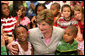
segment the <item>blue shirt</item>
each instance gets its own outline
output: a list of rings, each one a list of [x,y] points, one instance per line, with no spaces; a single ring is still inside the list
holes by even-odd
[[[37,7],[35,6],[39,3],[36,1],[31,2],[33,1],[28,1],[26,2],[27,6],[26,16],[35,16],[36,15],[33,11],[33,10],[30,6],[30,5],[32,2],[35,7]]]

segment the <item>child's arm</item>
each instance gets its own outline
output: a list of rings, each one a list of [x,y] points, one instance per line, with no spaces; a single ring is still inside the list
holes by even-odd
[[[83,55],[82,51],[80,50],[78,50],[78,55]]]
[[[30,4],[30,5],[33,10],[35,10],[35,7],[33,3]]]
[[[14,37],[8,37],[8,44],[14,41]]]
[[[4,46],[5,46],[5,40],[4,36],[1,35],[1,45]]]

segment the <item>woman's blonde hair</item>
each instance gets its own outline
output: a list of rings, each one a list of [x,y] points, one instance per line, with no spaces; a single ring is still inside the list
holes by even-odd
[[[80,11],[82,14],[82,19],[84,23],[84,8],[81,6],[77,5],[74,7],[74,11]]]
[[[44,21],[50,25],[53,26],[54,22],[54,17],[51,11],[52,10],[46,9],[42,11],[37,15],[37,23],[38,23],[42,21]]]

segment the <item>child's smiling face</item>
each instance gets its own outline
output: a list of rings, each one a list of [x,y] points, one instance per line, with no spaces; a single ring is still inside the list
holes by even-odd
[[[27,40],[27,34],[28,36],[27,31],[24,27],[18,27],[16,30],[16,37],[18,40],[18,41],[22,42]]]
[[[69,7],[64,7],[62,12],[64,17],[66,18],[70,17],[71,13],[71,11]]]
[[[79,11],[74,11],[74,15],[75,19],[80,20],[82,19],[82,13]]]
[[[65,42],[72,43],[72,41],[73,41],[75,36],[71,30],[70,29],[66,29],[64,33],[63,38]]]

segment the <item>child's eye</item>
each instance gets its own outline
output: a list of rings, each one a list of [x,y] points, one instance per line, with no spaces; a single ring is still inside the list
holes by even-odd
[[[68,36],[72,36],[69,34],[68,32]]]

